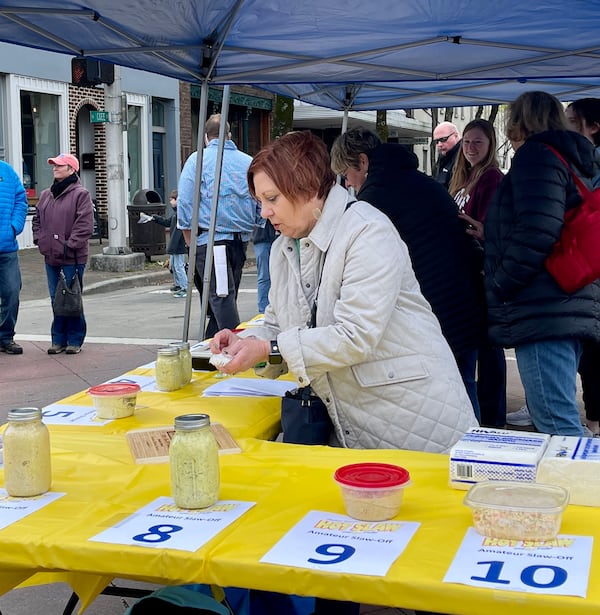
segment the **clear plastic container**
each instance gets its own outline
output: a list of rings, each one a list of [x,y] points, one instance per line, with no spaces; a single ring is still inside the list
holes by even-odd
[[[183,379],[182,374],[182,370],[179,349],[173,346],[158,349],[155,369],[156,383],[157,388],[161,391],[167,392],[174,391],[181,388]]]
[[[90,388],[88,392],[93,398],[96,416],[101,419],[114,419],[125,418],[133,415],[135,410],[137,399],[137,394],[140,390],[140,386],[135,383],[122,383],[117,382],[98,385]]]
[[[182,376],[182,386],[186,386],[192,379],[192,357],[190,349],[190,343],[182,341],[180,342],[173,342],[168,345],[170,346],[178,348],[180,357]]]
[[[563,512],[568,503],[569,497],[568,491],[562,487],[539,483],[526,483],[507,481],[485,481],[473,485],[464,498],[464,503],[472,509],[474,528],[482,535],[494,538],[520,540],[550,540],[555,538],[560,530]]]
[[[404,488],[411,484],[409,472],[402,467],[390,464],[378,463],[358,463],[341,467],[334,473],[334,479],[340,486],[347,514],[357,520],[372,521],[382,521],[391,519],[397,515],[402,504]]]
[[[4,486],[9,495],[15,497],[28,497],[40,495],[49,491],[51,484],[51,461],[49,432],[42,420],[42,413],[40,408],[18,408],[9,410],[7,417],[8,424],[3,436],[4,456]]]
[[[181,508],[190,509],[205,508],[212,505],[218,501],[220,488],[220,475],[218,445],[210,427],[210,417],[205,414],[187,414],[174,418],[175,433],[171,441],[169,451],[172,494],[176,505]]]

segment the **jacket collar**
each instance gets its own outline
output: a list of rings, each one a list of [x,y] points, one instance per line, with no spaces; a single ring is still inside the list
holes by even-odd
[[[328,249],[339,225],[340,219],[346,208],[347,203],[352,201],[347,190],[337,184],[333,186],[326,199],[323,207],[321,216],[313,229],[309,235],[309,239],[313,242],[315,246],[325,253]]]

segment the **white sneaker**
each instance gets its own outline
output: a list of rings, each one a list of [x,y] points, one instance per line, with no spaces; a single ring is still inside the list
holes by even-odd
[[[521,426],[529,426],[534,425],[530,415],[527,405],[523,405],[518,411],[507,413],[506,423],[510,425]]]

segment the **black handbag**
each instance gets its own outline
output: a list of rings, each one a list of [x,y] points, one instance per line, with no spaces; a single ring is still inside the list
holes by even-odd
[[[311,393],[311,388],[309,386],[286,392],[281,405],[281,419],[283,435],[283,442],[297,444],[315,445],[328,444],[333,426],[326,407],[322,400],[317,396]]]
[[[61,270],[57,284],[53,302],[52,303],[53,311],[55,316],[66,317],[77,317],[81,315],[83,311],[82,291],[77,269],[69,286],[63,271]]]
[[[310,385],[287,392],[282,400],[281,408],[282,440],[287,443],[314,445],[328,444],[333,430],[333,425],[325,404],[318,396],[313,394]],[[314,328],[316,324],[317,303],[316,298],[320,284],[324,265],[324,259],[322,264],[314,302],[312,307],[309,328]],[[355,202],[351,201],[346,206],[345,211]]]

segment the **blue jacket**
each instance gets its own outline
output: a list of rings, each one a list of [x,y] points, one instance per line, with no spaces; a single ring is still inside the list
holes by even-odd
[[[18,246],[16,238],[23,230],[26,218],[28,206],[25,189],[16,172],[8,163],[0,160],[0,254],[18,251]]]

